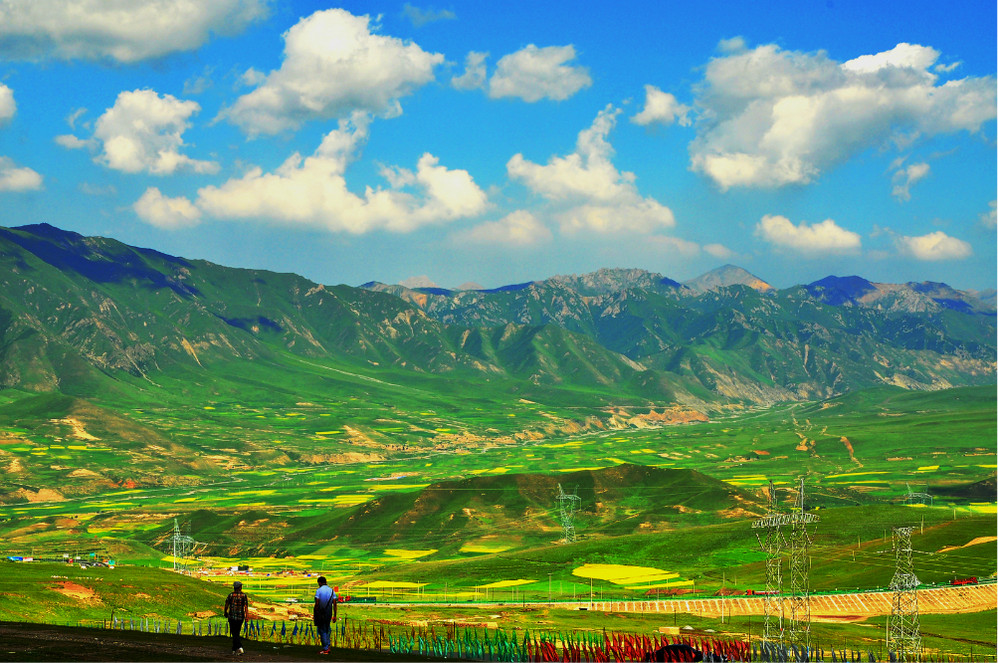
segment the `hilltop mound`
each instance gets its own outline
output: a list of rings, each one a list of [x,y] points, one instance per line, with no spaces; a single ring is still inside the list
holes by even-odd
[[[689,469],[668,469],[626,464],[602,469],[573,471],[558,475],[528,473],[479,476],[460,480],[435,483],[416,493],[388,494],[361,506],[335,528],[337,535],[358,544],[413,545],[442,549],[462,543],[472,538],[500,533],[512,544],[539,539],[557,539],[561,533],[558,502],[559,484],[566,493],[579,496],[577,521],[579,528],[589,533],[620,534],[643,530],[669,528],[669,520],[679,515],[708,514],[712,517],[760,512],[756,496],[723,482]],[[314,532],[329,531],[326,525],[321,525]]]

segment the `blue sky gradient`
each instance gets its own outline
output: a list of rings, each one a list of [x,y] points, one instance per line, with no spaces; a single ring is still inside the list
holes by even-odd
[[[322,283],[397,282],[420,274],[447,288],[473,281],[487,287],[609,267],[639,267],[683,281],[726,263],[738,264],[778,287],[854,273],[878,282],[942,281],[963,289],[996,287],[995,3],[863,2],[453,2],[447,3],[220,0],[192,9],[172,0],[39,0],[31,3],[0,3],[0,226],[43,223],[225,265],[295,272]]]

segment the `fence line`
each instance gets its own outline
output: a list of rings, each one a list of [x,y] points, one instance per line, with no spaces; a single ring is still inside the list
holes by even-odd
[[[344,617],[332,628],[333,647],[388,653],[444,657],[462,660],[519,663],[605,663],[631,661],[691,661],[701,651],[704,660],[754,662],[823,662],[844,663],[901,661],[893,652],[884,653],[864,648],[801,648],[757,641],[701,635],[642,635],[607,631],[555,631],[540,629],[494,629],[445,623],[438,626],[416,626],[400,622],[357,620]],[[209,637],[229,637],[230,631],[227,619],[217,618],[186,620],[143,616],[57,623],[61,625],[164,634]],[[319,637],[311,621],[268,621],[257,619],[245,621],[242,634],[245,639],[278,644],[319,645]],[[995,660],[995,652],[983,651],[977,654],[924,653],[904,660],[922,663],[968,663],[972,661]]]

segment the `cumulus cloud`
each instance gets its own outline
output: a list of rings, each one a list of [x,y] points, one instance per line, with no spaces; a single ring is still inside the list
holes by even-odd
[[[897,246],[902,253],[912,256],[920,260],[931,261],[961,259],[971,256],[972,252],[970,244],[962,240],[947,235],[941,231],[936,231],[922,236],[901,236],[896,239]]]
[[[485,61],[489,53],[472,51],[466,56],[464,73],[459,76],[452,77],[451,84],[454,88],[463,90],[476,89],[483,87],[486,79],[486,68]]]
[[[260,133],[271,134],[300,127],[305,120],[343,118],[358,110],[389,117],[402,113],[399,99],[432,80],[435,67],[444,61],[443,54],[425,52],[418,45],[374,33],[369,16],[355,16],[342,9],[331,9],[317,12],[302,19],[285,33],[284,59],[280,69],[271,72],[257,88],[240,98],[221,114],[252,135]]]
[[[133,209],[141,219],[153,225],[164,229],[171,230],[194,226],[200,222],[201,214],[197,207],[184,197],[170,198],[163,195],[157,187],[150,187],[144,193],[133,205]]]
[[[678,102],[673,94],[664,92],[652,85],[645,85],[646,98],[644,107],[641,112],[631,117],[631,122],[644,126],[655,124],[670,125],[678,121],[679,126],[689,126],[691,122],[688,115],[692,108]]]
[[[552,156],[544,166],[528,160],[521,154],[514,155],[507,163],[507,172],[510,178],[522,182],[527,188],[556,205],[555,215],[563,233],[570,234],[586,231],[602,233],[625,232],[651,232],[673,226],[675,222],[672,211],[652,198],[639,195],[633,173],[620,171],[612,164],[613,149],[607,138],[621,111],[610,106],[599,113],[591,126],[578,134],[575,152],[564,156]]]
[[[810,225],[803,221],[796,226],[786,217],[775,215],[765,215],[756,226],[756,234],[766,241],[779,247],[796,250],[805,253],[847,252],[859,249],[861,245],[861,239],[857,233],[841,228],[831,219]]]
[[[16,114],[16,104],[14,100],[13,90],[0,82],[0,125],[10,120]]]
[[[609,106],[598,113],[592,125],[578,134],[575,152],[565,156],[552,156],[546,165],[537,164],[526,159],[519,153],[513,156],[506,165],[510,177],[521,181],[534,192],[552,200],[571,200],[586,199],[605,202],[624,200],[629,202],[636,197],[633,173],[618,171],[611,161],[613,149],[606,137],[614,127],[620,110]]]
[[[366,140],[369,118],[359,113],[340,121],[338,128],[327,134],[314,154],[304,158],[296,152],[271,174],[255,167],[240,178],[230,180],[219,186],[205,187],[199,190],[196,205],[205,214],[224,219],[260,219],[291,225],[312,226],[335,232],[343,231],[357,234],[378,230],[407,232],[423,226],[481,214],[487,207],[487,197],[467,171],[445,168],[433,155],[426,153],[419,159],[415,171],[398,168],[387,168],[382,173],[391,184],[388,189],[367,187],[362,195],[355,194],[348,189],[344,175],[358,148]]]
[[[38,190],[42,188],[43,179],[40,174],[28,167],[19,167],[9,158],[0,156],[0,191],[19,192]]]
[[[697,89],[698,126],[696,139],[690,144],[691,168],[714,180],[721,189],[739,186],[768,187],[810,183],[828,168],[872,146],[881,146],[933,135],[961,131],[976,131],[996,114],[995,77],[972,77],[940,83],[932,68],[940,53],[929,47],[902,43],[889,51],[859,57],[840,64],[823,53],[787,52],[772,44],[713,58],[706,67],[704,79]]]
[[[562,234],[572,235],[582,232],[592,232],[604,234],[631,233],[649,234],[664,228],[671,228],[675,223],[672,211],[651,198],[646,198],[630,203],[623,203],[611,205],[587,204],[577,206],[557,214]]]
[[[455,240],[462,243],[501,244],[516,246],[528,246],[548,241],[552,238],[552,232],[532,214],[524,210],[517,210],[497,221],[482,223],[468,230],[455,234]]]
[[[184,146],[182,134],[190,125],[189,118],[201,108],[196,102],[180,100],[168,94],[161,96],[149,89],[121,92],[112,107],[106,110],[97,120],[92,139],[83,140],[71,135],[56,136],[56,142],[66,148],[100,147],[95,161],[115,170],[131,173],[148,173],[158,175],[169,175],[181,170],[198,173],[213,173],[218,171],[218,163],[193,159],[179,152]]]
[[[448,10],[422,9],[414,6],[409,3],[405,3],[402,12],[403,16],[411,21],[414,27],[418,28],[430,23],[442,20],[452,20],[457,18],[455,12]]]
[[[183,51],[196,50],[214,35],[235,35],[268,14],[268,0],[213,0],[209,2],[191,2],[187,0],[32,0],[28,2],[0,2],[0,57],[13,60],[75,59],[131,63]]]
[[[930,168],[929,164],[924,162],[910,164],[904,168],[898,168],[892,177],[893,186],[892,191],[892,195],[900,201],[906,202],[911,199],[910,189],[912,185],[925,177],[929,174]]]
[[[592,80],[586,68],[570,64],[577,56],[573,45],[541,47],[531,44],[521,50],[504,56],[497,62],[496,69],[489,81],[488,95],[492,98],[517,97],[528,102],[536,102],[542,99],[564,100],[592,84]]]

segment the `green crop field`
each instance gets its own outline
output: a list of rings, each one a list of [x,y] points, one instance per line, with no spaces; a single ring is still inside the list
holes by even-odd
[[[115,559],[115,570],[29,564],[5,565],[0,618],[101,619],[114,607],[177,618],[215,609],[236,576],[260,602],[308,601],[318,572],[350,594],[420,604],[405,615],[447,613],[444,602],[526,602],[637,599],[683,591],[704,595],[765,587],[765,555],[750,524],[767,510],[767,485],[773,480],[780,509],[792,506],[799,477],[806,481],[806,508],[820,519],[810,527],[813,592],[886,588],[894,571],[891,527],[912,526],[915,570],[923,584],[943,584],[956,577],[993,578],[998,560],[995,536],[995,390],[981,387],[922,393],[883,387],[822,402],[722,410],[707,421],[629,424],[614,428],[584,425],[591,408],[550,407],[519,396],[485,407],[485,397],[432,394],[411,384],[388,388],[382,373],[372,393],[325,401],[307,390],[283,405],[204,391],[193,405],[117,402],[97,419],[60,397],[2,395],[1,464],[32,468],[22,499],[0,503],[0,534],[4,554],[58,559],[65,555]],[[559,487],[579,498],[574,521],[579,541],[565,544],[556,498]],[[97,600],[76,600],[67,609],[57,575],[95,586]],[[553,608],[508,618],[578,624],[578,614]],[[169,606],[133,596],[148,584],[170,587]],[[193,543],[182,560],[172,557],[175,522]],[[857,626],[833,625],[823,631],[830,639],[868,633]],[[168,572],[175,563],[203,574],[201,581]],[[904,504],[909,491],[932,495],[932,504]],[[633,416],[655,410],[619,404]],[[726,628],[748,630],[737,618]],[[994,643],[994,624],[983,637]]]

